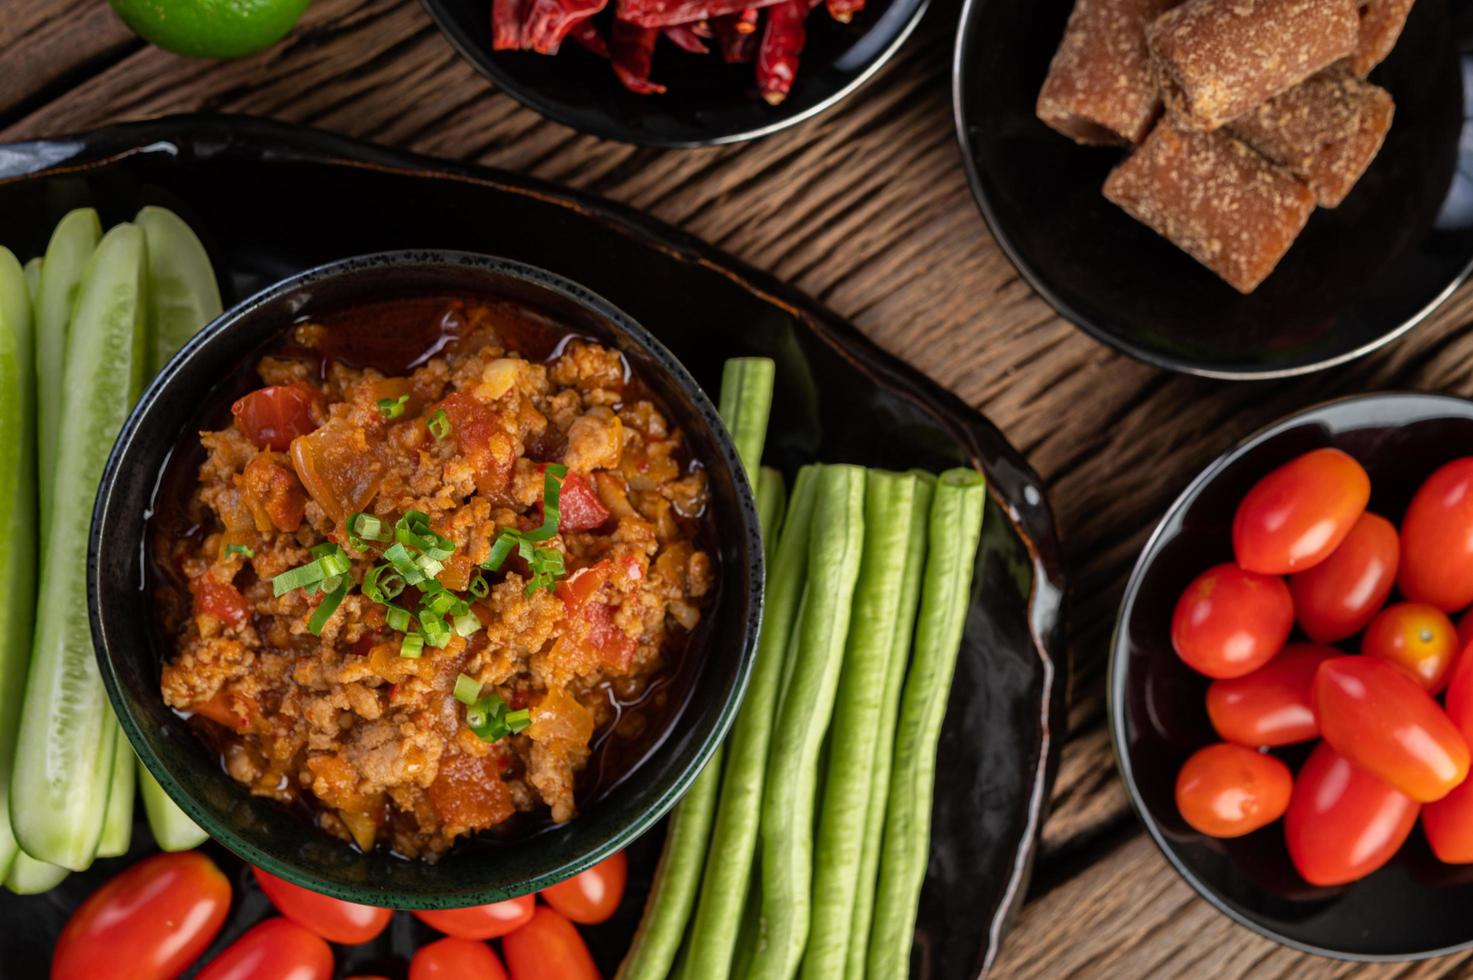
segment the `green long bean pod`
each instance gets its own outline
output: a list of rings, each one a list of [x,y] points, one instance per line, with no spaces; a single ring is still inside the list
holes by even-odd
[[[760,524],[762,531],[765,557],[769,572],[777,548],[779,531],[786,511],[787,499],[785,482],[781,473],[771,467],[762,467],[758,475],[756,494]]]
[[[45,525],[33,647],[11,785],[10,814],[18,842],[32,857],[76,871],[91,865],[101,836],[118,729],[111,716],[92,649],[85,584],[88,534],[95,495],[110,449],[143,384],[147,358],[144,234],[133,225],[112,228],[88,261],[70,330],[63,385],[63,404],[53,485],[53,516]],[[52,264],[48,255],[42,279],[43,310]]]
[[[850,980],[863,980],[873,913],[881,845],[893,757],[897,718],[905,675],[909,664],[927,545],[929,517],[936,479],[933,474],[912,470],[917,480],[905,550],[905,569],[900,589],[899,606],[901,613],[888,661],[872,759],[874,793],[865,809],[865,822],[858,877],[855,882],[853,908],[844,976]]]
[[[748,689],[727,744],[726,767],[684,974],[693,980],[719,980],[730,975],[737,933],[753,872],[771,739],[790,641],[808,571],[809,544],[820,479],[819,467],[806,467],[799,471],[768,575],[764,601],[764,615],[756,659]]]
[[[0,879],[6,875],[19,850],[8,813],[9,780],[31,644],[35,596],[35,564],[37,549],[37,517],[35,436],[34,331],[30,297],[26,276],[14,254],[0,246],[0,532],[6,544],[0,551]]]
[[[834,706],[865,536],[864,510],[866,473],[860,466],[832,465],[821,467],[810,544],[809,570],[794,642],[794,651],[774,730],[762,810],[761,836],[762,900],[758,942],[749,976],[763,980],[788,980],[797,973],[810,927],[815,812],[820,755]]]
[[[725,362],[720,393],[719,413],[729,429],[746,473],[755,493],[769,421],[776,365],[771,359],[756,357],[731,358]]]
[[[928,861],[936,751],[968,610],[986,495],[984,478],[972,469],[947,470],[938,479],[929,521],[928,546],[912,663],[904,685],[882,845],[876,903],[867,960],[870,977],[900,977],[908,972],[916,916]]]
[[[813,888],[812,925],[805,948],[801,975],[807,980],[832,980],[844,973],[867,814],[883,796],[874,783],[873,758],[881,721],[888,668],[901,618],[913,618],[914,609],[903,609],[901,604],[918,478],[913,475],[870,470],[866,482],[863,556],[853,603],[832,724],[828,734],[830,748],[821,798]]]

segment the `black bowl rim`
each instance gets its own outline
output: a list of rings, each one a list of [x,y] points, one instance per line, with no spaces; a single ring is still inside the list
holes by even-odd
[[[1136,344],[1101,326],[1082,314],[1055,292],[1038,270],[1019,253],[994,212],[991,199],[982,183],[981,172],[969,139],[966,106],[970,100],[962,85],[968,54],[988,0],[964,0],[953,56],[952,91],[954,127],[969,187],[991,235],[1017,272],[1058,314],[1096,340],[1148,365],[1179,373],[1218,380],[1243,381],[1283,379],[1314,373],[1356,360],[1404,336],[1437,310],[1467,279],[1473,270],[1473,252],[1466,259],[1459,273],[1422,307],[1399,325],[1366,344],[1334,356],[1286,368],[1264,370],[1220,369],[1190,360],[1156,352]]]
[[[692,139],[668,138],[636,132],[617,124],[605,125],[585,121],[563,112],[556,103],[544,98],[534,89],[524,85],[497,63],[493,55],[472,42],[445,11],[445,0],[421,0],[422,5],[456,52],[505,93],[546,118],[590,135],[640,146],[668,149],[689,149],[732,144],[761,138],[796,125],[826,111],[855,92],[888,62],[917,28],[929,6],[931,0],[919,0],[914,12],[889,43],[883,48],[848,82],[823,99],[800,111],[783,113],[783,109],[773,109],[779,115],[768,124],[747,129],[713,131],[710,135]]]
[[[96,660],[113,710],[136,753],[172,799],[213,838],[246,862],[301,886],[350,901],[362,901],[362,893],[317,879],[306,866],[281,861],[238,834],[186,792],[142,734],[139,722],[129,708],[113,666],[108,626],[98,600],[99,551],[105,528],[112,520],[111,501],[115,485],[124,478],[123,463],[157,395],[173,384],[193,357],[220,337],[256,316],[261,308],[281,296],[315,283],[372,268],[472,268],[520,280],[562,296],[589,311],[648,352],[709,424],[720,456],[706,464],[729,468],[738,494],[740,521],[752,561],[746,572],[749,601],[742,617],[745,627],[736,677],[712,729],[701,736],[695,759],[668,780],[655,803],[590,850],[565,857],[518,885],[487,888],[451,901],[434,895],[382,893],[386,903],[401,909],[432,909],[497,901],[538,890],[575,874],[616,853],[644,834],[674,806],[700,775],[732,726],[749,682],[763,613],[765,565],[756,500],[735,447],[714,404],[676,356],[634,319],[600,295],[567,278],[523,262],[465,251],[408,249],[353,256],[315,266],[274,283],[231,307],[195,334],[156,375],[135,404],[113,446],[103,473],[90,526],[87,567],[89,618]]]
[[[1132,806],[1151,838],[1172,867],[1199,895],[1220,912],[1259,935],[1301,952],[1347,961],[1373,963],[1428,959],[1473,948],[1473,926],[1468,940],[1444,947],[1379,954],[1356,953],[1302,942],[1271,928],[1230,906],[1213,887],[1195,874],[1180,858],[1148,808],[1137,785],[1126,742],[1124,703],[1126,686],[1125,628],[1148,570],[1155,561],[1168,524],[1229,467],[1259,447],[1265,440],[1348,406],[1375,402],[1422,403],[1430,409],[1444,408],[1446,416],[1473,419],[1473,400],[1443,394],[1405,390],[1393,390],[1339,397],[1305,408],[1271,423],[1250,434],[1213,461],[1192,480],[1162,516],[1143,547],[1129,577],[1110,642],[1106,696],[1109,729],[1116,766]]]

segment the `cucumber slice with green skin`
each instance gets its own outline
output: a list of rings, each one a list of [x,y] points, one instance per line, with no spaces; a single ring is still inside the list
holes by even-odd
[[[35,560],[37,545],[33,324],[28,289],[22,268],[12,253],[0,246],[0,533],[7,544],[0,551],[0,878],[7,873],[18,851],[8,815],[8,786],[27,667],[31,653],[31,634],[35,597]]]
[[[6,888],[15,894],[32,895],[49,891],[61,883],[69,873],[67,869],[40,861],[23,852],[18,852],[4,883]]]
[[[102,834],[97,850],[97,858],[120,857],[128,851],[131,841],[136,790],[136,761],[131,746],[119,729],[115,718],[109,710],[115,732],[115,744],[109,793]]]
[[[150,372],[157,373],[170,358],[207,323],[222,313],[220,292],[208,254],[190,226],[174,213],[151,205],[138,213],[135,223],[143,229],[147,244],[150,312],[153,337]]]
[[[35,303],[37,406],[39,421],[38,449],[43,539],[50,519],[55,464],[61,420],[63,396],[62,384],[67,337],[83,275],[102,235],[101,225],[96,210],[86,208],[69,212],[56,226],[48,245],[41,274],[38,298]]]
[[[144,806],[156,844],[164,851],[177,851],[188,850],[198,846],[208,840],[208,834],[189,818],[168,795],[149,770],[140,761],[137,765],[138,771],[138,782]]]
[[[18,842],[33,857],[77,871],[90,865],[101,837],[117,734],[92,650],[85,583],[88,533],[95,495],[110,450],[142,386],[148,360],[144,234],[136,225],[118,225],[103,238],[86,269],[72,324],[63,383],[64,400],[54,481],[54,514],[45,531],[33,650],[11,788],[11,817]],[[43,297],[52,269],[49,257],[43,275]]]

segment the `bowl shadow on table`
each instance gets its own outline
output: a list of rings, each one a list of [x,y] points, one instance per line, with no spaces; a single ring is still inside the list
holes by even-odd
[[[1210,376],[1275,376],[1322,368],[1365,352],[1412,327],[1460,281],[1473,257],[1473,166],[1463,141],[1473,70],[1462,51],[1473,32],[1473,2],[1416,4],[1400,44],[1370,79],[1391,91],[1396,101],[1396,121],[1378,158],[1340,208],[1318,210],[1278,268],[1252,295],[1242,296],[1174,246],[1125,214],[1101,195],[1106,176],[1125,156],[1121,149],[1077,146],[1036,119],[1033,106],[1073,4],[1068,0],[971,0],[959,56],[957,89],[963,146],[974,168],[973,183],[995,235],[1020,271],[1061,313],[1093,336],[1151,364]]]
[[[1473,868],[1443,865],[1433,857],[1419,829],[1386,867],[1358,883],[1322,889],[1304,882],[1293,869],[1284,840],[1282,820],[1242,838],[1221,842],[1196,833],[1180,819],[1173,796],[1176,774],[1191,752],[1218,740],[1207,718],[1204,701],[1209,681],[1183,665],[1170,646],[1170,621],[1182,587],[1212,564],[1231,560],[1231,520],[1238,501],[1268,471],[1311,449],[1334,444],[1363,462],[1372,478],[1371,512],[1398,519],[1421,482],[1440,464],[1466,454],[1473,441],[1473,403],[1443,396],[1384,395],[1334,401],[1263,430],[1204,473],[1169,513],[1149,543],[1127,589],[1113,646],[1110,676],[1111,720],[1120,770],[1138,812],[1170,862],[1212,904],[1255,931],[1298,948],[1356,959],[1397,959],[1433,955],[1473,944]],[[1295,772],[1310,752],[1308,744],[1274,750]],[[1356,652],[1355,640],[1339,646],[1348,653]]]

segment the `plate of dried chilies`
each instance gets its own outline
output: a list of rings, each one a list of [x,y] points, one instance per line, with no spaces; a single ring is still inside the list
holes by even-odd
[[[597,136],[653,146],[688,147],[733,142],[765,135],[816,114],[851,93],[894,53],[919,21],[929,0],[423,0],[425,6],[458,51],[506,92],[549,118]]]

